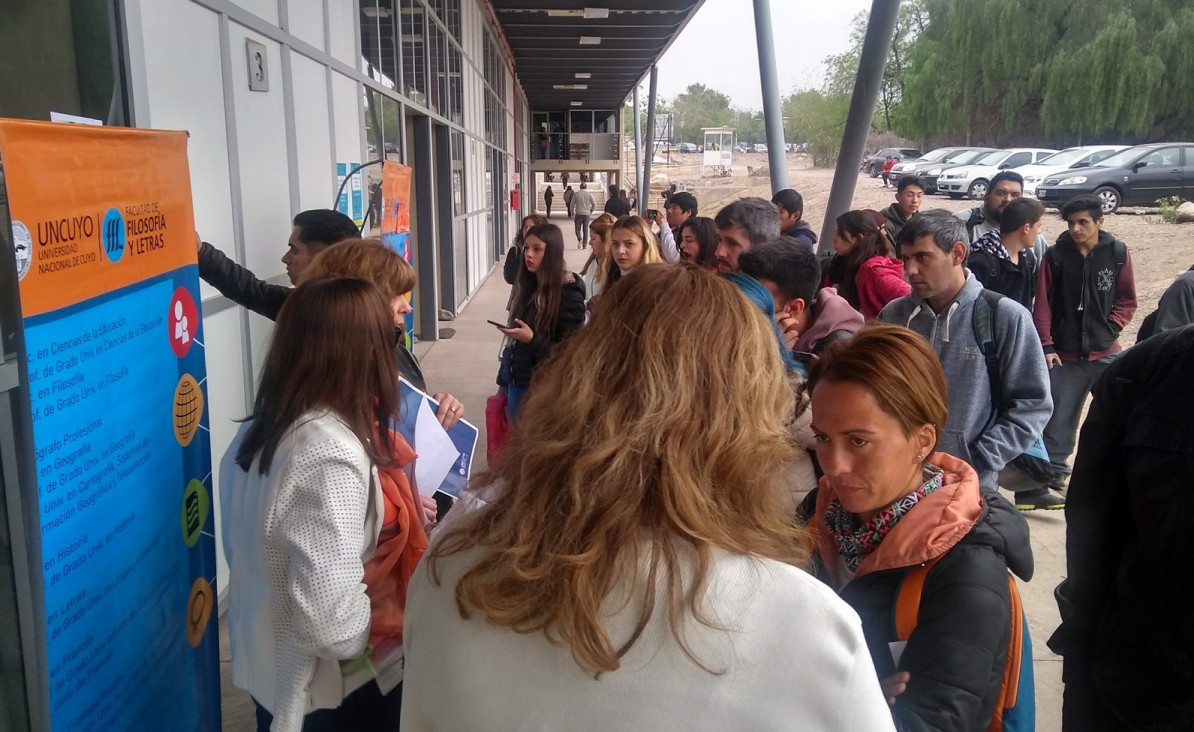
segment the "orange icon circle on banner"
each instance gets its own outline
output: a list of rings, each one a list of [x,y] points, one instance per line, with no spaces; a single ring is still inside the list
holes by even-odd
[[[202,391],[197,381],[189,374],[184,374],[179,381],[174,394],[173,412],[174,416],[174,432],[177,440],[182,447],[188,447],[198,431],[204,408],[204,400]]]
[[[202,639],[206,626],[214,608],[214,594],[210,584],[204,577],[200,577],[195,580],[191,589],[186,611],[186,629],[188,641],[192,647],[197,647]]]

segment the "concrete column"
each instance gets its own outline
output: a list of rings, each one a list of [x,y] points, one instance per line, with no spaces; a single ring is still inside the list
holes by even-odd
[[[640,215],[643,210],[641,204],[643,188],[642,151],[640,109],[640,88],[637,83],[633,91],[634,121],[634,145],[635,167],[635,187],[638,192],[636,203],[636,207]]]
[[[849,110],[818,247],[819,254],[831,251],[835,218],[850,209],[859,173],[858,166],[863,154],[880,91],[884,69],[894,35],[899,11],[899,0],[873,0]]]
[[[411,154],[413,174],[415,224],[412,233],[414,252],[414,264],[418,280],[414,298],[415,334],[420,340],[429,341],[438,340],[438,315],[439,307],[436,246],[438,226],[435,176],[436,170],[431,117],[417,116],[412,120],[413,134]]]
[[[771,187],[773,194],[788,187],[787,163],[784,139],[782,103],[779,96],[772,26],[770,14],[770,0],[754,0],[754,12],[760,75],[761,82]]]
[[[649,208],[650,200],[649,190],[651,174],[652,161],[654,154],[654,131],[657,96],[657,81],[658,73],[657,66],[653,65],[650,71],[648,105],[647,128],[645,144],[642,185],[639,189],[639,208],[640,214]]]

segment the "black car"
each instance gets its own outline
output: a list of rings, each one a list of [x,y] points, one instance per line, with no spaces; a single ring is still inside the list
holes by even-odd
[[[895,157],[898,162],[909,159],[917,159],[922,157],[922,151],[911,148],[884,148],[864,160],[861,169],[873,178],[879,177],[887,157]]]
[[[1094,166],[1063,172],[1046,178],[1036,187],[1036,197],[1044,204],[1059,207],[1074,196],[1093,193],[1101,200],[1104,214],[1114,213],[1120,206],[1152,206],[1159,199],[1175,196],[1187,199],[1194,198],[1194,143],[1151,143],[1132,147],[1106,158]]]

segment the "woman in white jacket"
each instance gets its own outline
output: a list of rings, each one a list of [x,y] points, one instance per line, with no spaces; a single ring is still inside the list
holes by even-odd
[[[375,465],[387,465],[392,453],[388,429],[376,433],[375,424],[387,424],[398,402],[394,356],[395,337],[391,307],[377,288],[365,280],[346,278],[304,283],[288,297],[279,315],[253,411],[222,460],[220,494],[223,510],[223,548],[230,567],[228,614],[234,684],[248,691],[257,705],[258,732],[338,731],[398,729],[401,688],[384,695],[371,675],[342,671],[342,663],[366,655],[372,610],[363,580],[365,563],[375,551],[383,507]]]

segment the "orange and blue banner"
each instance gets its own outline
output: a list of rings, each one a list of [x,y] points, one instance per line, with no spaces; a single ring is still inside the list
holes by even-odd
[[[185,133],[0,120],[0,151],[20,283],[24,344],[23,358],[31,399],[40,534],[49,710],[52,730],[146,729],[187,732],[220,730],[219,649],[215,591],[215,543],[203,330]]]

